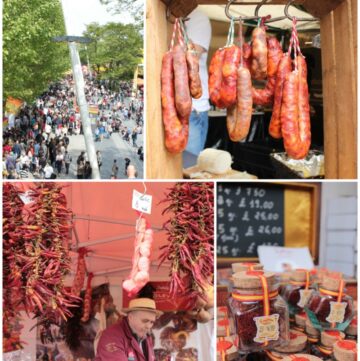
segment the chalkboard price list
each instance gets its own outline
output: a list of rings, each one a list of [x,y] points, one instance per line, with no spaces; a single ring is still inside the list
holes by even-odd
[[[275,246],[284,245],[284,188],[270,185],[264,185],[264,187],[254,186],[247,183],[219,183],[217,191],[217,253],[219,257],[228,257],[232,258],[243,257],[257,257],[257,246],[262,245],[273,245]]]

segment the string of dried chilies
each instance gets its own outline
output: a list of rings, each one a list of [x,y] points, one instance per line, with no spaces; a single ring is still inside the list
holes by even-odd
[[[162,253],[160,257],[160,264],[166,261],[170,261],[170,292],[173,297],[184,297],[188,300],[187,309],[191,310],[208,301],[206,295],[207,289],[212,285],[213,279],[213,262],[214,222],[213,203],[214,199],[213,188],[213,183],[178,183],[171,189],[162,202],[166,202],[170,205],[162,212],[169,214],[170,218],[164,225],[168,235],[168,244],[162,247]]]

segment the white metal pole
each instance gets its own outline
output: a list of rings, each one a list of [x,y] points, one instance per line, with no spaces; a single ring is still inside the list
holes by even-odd
[[[100,175],[97,159],[94,141],[92,132],[91,127],[91,123],[89,118],[88,107],[86,100],[84,88],[84,80],[80,60],[78,51],[75,42],[69,42],[70,55],[71,59],[76,90],[78,105],[80,109],[80,115],[82,124],[86,147],[87,152],[89,160],[92,170],[92,179],[101,179]]]

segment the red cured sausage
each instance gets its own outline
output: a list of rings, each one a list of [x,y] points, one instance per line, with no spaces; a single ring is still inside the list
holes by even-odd
[[[222,82],[220,92],[220,96],[222,104],[227,108],[235,104],[236,103],[237,73],[238,66],[240,61],[241,51],[239,47],[233,44],[232,46],[225,48],[225,52],[223,64],[222,69]]]
[[[183,48],[179,43],[173,48],[173,61],[174,75],[175,97],[175,104],[177,112],[180,116],[184,118],[189,117],[192,109],[192,102],[189,87],[189,80],[188,71],[185,52]]]
[[[272,104],[274,100],[274,96],[276,79],[276,74],[278,67],[280,61],[283,53],[281,46],[277,39],[275,37],[271,37],[267,39],[268,54],[267,69],[267,73],[268,79],[264,89],[259,89],[253,88],[253,100],[254,104],[260,105],[264,106]]]
[[[271,120],[269,126],[269,132],[272,137],[279,140],[282,136],[281,127],[281,110],[283,94],[283,87],[286,76],[288,74],[291,72],[292,65],[290,56],[286,52],[281,59],[279,63],[278,68],[276,75],[275,91],[274,96],[274,102],[272,115]]]
[[[165,130],[165,145],[168,151],[172,153],[178,153],[184,150],[186,146],[188,138],[188,118],[180,118],[177,113],[175,106],[174,83],[173,57],[173,53],[169,51],[164,56],[162,61],[161,84],[161,96],[162,108],[163,122]]]
[[[281,111],[281,121],[282,133],[284,140],[284,146],[287,153],[291,158],[298,159],[302,159],[307,155],[310,145],[311,139],[308,94],[306,75],[306,63],[302,56],[297,57],[298,65],[298,71],[294,71],[287,75],[284,84],[283,99]]]
[[[237,74],[237,105],[228,109],[229,115],[227,118],[227,126],[230,137],[232,141],[238,141],[244,139],[248,134],[251,122],[252,110],[252,91],[251,75],[248,69],[243,67],[239,67]]]
[[[267,74],[267,55],[268,51],[267,48],[266,33],[264,28],[258,27],[253,30],[252,37],[252,54],[251,73],[253,78],[257,80],[261,80],[266,78]]]
[[[186,57],[188,69],[189,80],[190,92],[192,97],[196,99],[199,99],[202,95],[202,88],[200,76],[199,71],[199,58],[193,44],[189,43],[188,45],[188,49],[186,53]]]
[[[246,43],[243,43],[243,67],[244,67],[250,70],[251,68],[251,60],[252,62],[251,56],[252,50],[250,44]]]
[[[222,81],[222,69],[224,58],[225,53],[225,49],[223,48],[217,50],[213,56],[210,63],[209,70],[209,78],[208,82],[210,99],[213,104],[219,108],[225,108],[221,101],[220,92],[221,85]]]
[[[307,66],[306,61],[304,57],[300,55],[297,56],[299,83],[299,129],[300,137],[302,144],[302,152],[298,152],[299,159],[305,157],[308,153],[311,143],[311,134],[310,113],[309,94],[307,80]]]

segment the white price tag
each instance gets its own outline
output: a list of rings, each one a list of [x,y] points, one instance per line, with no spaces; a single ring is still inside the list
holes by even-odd
[[[134,209],[140,212],[144,213],[151,214],[152,199],[152,195],[144,195],[141,193],[135,190],[133,190],[132,207]]]
[[[20,194],[19,193],[19,197],[21,200],[25,205],[29,204],[33,202],[33,200],[31,196],[31,192],[27,191],[27,192]]]

